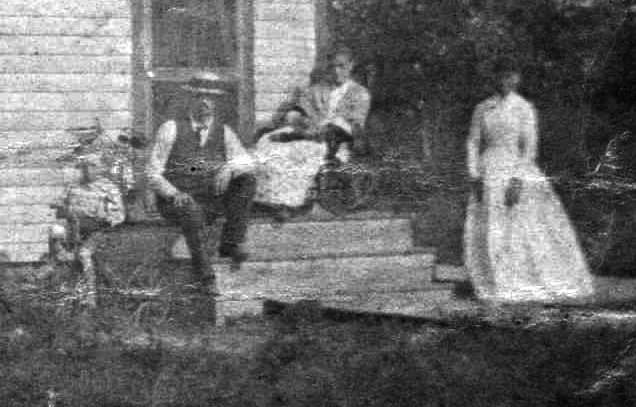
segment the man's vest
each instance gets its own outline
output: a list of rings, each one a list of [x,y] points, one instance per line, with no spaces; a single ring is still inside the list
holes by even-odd
[[[221,165],[226,162],[226,151],[224,139],[224,126],[215,126],[210,133],[206,142],[201,148],[200,143],[200,136],[192,128],[191,122],[188,118],[176,120],[176,138],[165,166],[164,177],[181,191],[193,194],[207,194],[212,191],[213,179]]]

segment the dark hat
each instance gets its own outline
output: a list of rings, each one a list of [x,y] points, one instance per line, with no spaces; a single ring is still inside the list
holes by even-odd
[[[228,78],[223,78],[219,75],[209,72],[196,72],[191,78],[182,88],[187,91],[197,94],[216,95],[223,95],[227,93],[229,89],[228,84]]]

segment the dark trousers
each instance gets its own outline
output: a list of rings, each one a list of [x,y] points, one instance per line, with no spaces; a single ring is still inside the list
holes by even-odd
[[[226,219],[222,232],[221,245],[234,245],[242,243],[245,239],[249,214],[256,188],[256,181],[253,175],[243,174],[232,179],[223,195],[218,196],[211,193],[207,194],[192,194],[195,202],[186,206],[176,206],[171,201],[158,197],[157,203],[160,214],[166,219],[178,225],[182,230],[191,254],[191,261],[195,280],[212,271],[206,244],[206,237],[205,228],[219,216],[225,215]],[[211,186],[207,190],[214,190]]]

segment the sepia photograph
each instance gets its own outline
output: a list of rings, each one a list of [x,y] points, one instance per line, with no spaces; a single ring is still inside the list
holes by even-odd
[[[492,407],[616,407],[636,405],[636,0],[3,0],[0,4],[0,406],[15,407]]]

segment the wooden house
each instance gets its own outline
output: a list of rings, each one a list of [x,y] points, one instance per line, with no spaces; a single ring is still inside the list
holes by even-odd
[[[0,204],[0,263],[37,261],[48,252],[48,230],[57,221],[50,205],[64,190],[67,185],[78,180],[78,170],[58,163],[55,159],[70,150],[76,141],[66,128],[91,125],[97,117],[109,135],[116,135],[123,127],[143,131],[149,139],[177,96],[175,90],[197,70],[211,71],[232,84],[234,91],[228,103],[234,124],[247,141],[257,123],[268,119],[293,86],[306,84],[311,68],[326,46],[323,0],[5,0],[0,3]]]

